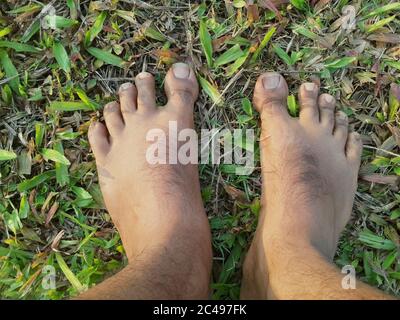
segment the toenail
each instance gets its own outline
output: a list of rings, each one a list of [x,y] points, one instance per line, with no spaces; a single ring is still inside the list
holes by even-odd
[[[190,73],[190,69],[188,65],[184,63],[175,63],[172,67],[173,72],[176,78],[182,79],[186,79],[188,78]]]
[[[120,92],[124,91],[129,89],[133,86],[132,83],[125,83],[121,85],[119,89]]]
[[[361,135],[357,132],[353,132],[353,136],[356,141],[357,141],[361,140]]]
[[[280,81],[280,75],[278,74],[267,74],[263,79],[263,84],[264,88],[268,90],[272,89],[276,89],[279,85]]]
[[[141,79],[145,79],[151,77],[151,74],[147,72],[142,72],[138,74],[137,77],[137,78]]]
[[[316,85],[314,83],[310,82],[311,83],[305,83],[304,86],[307,91],[314,91],[316,89]]]
[[[334,101],[334,97],[330,95],[324,95],[324,99],[326,103],[330,104]]]

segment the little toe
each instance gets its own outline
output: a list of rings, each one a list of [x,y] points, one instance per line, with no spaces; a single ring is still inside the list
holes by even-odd
[[[314,123],[318,123],[319,119],[319,113],[317,99],[318,99],[319,89],[316,84],[311,82],[306,82],[308,83],[303,83],[300,87],[299,91],[300,113],[300,121],[310,123],[310,122]]]
[[[335,139],[339,144],[340,146],[344,147],[346,143],[348,134],[348,118],[347,116],[344,112],[340,111],[336,114],[335,121],[335,125],[333,134]]]
[[[262,119],[265,117],[268,118],[278,117],[285,118],[289,118],[289,115],[287,111],[287,106],[288,88],[287,84],[285,80],[280,74],[272,72],[268,72],[261,75],[256,82],[253,99],[254,105],[257,111],[260,112]]]
[[[193,70],[187,64],[183,63],[175,63],[169,71],[168,71],[165,82],[165,88],[166,94],[168,98],[168,102],[167,106],[171,108],[181,109],[186,108],[190,108],[187,110],[192,110],[194,103],[198,96],[199,90],[198,83],[195,75]]]
[[[334,113],[336,101],[334,97],[332,95],[323,93],[325,94],[320,95],[318,101],[319,108],[320,122],[323,127],[324,127],[331,135],[333,130],[335,121]]]
[[[351,164],[357,167],[360,165],[361,157],[362,150],[363,146],[360,134],[356,132],[351,132],[348,136],[348,138],[346,144],[346,155]]]
[[[107,104],[104,108],[104,117],[108,131],[112,137],[117,135],[123,130],[124,126],[124,122],[122,116],[120,107],[118,103],[116,102],[112,102]]]
[[[102,161],[108,153],[110,149],[109,136],[107,129],[102,123],[98,122],[93,122],[89,128],[88,135],[89,141],[97,161]]]
[[[137,90],[137,107],[138,111],[143,113],[154,112],[156,108],[155,81],[153,76],[147,72],[142,72],[136,76],[135,81],[136,86]]]
[[[136,111],[137,90],[136,90],[135,86],[131,83],[125,83],[120,86],[118,94],[119,94],[120,103],[121,107],[121,111],[124,116],[133,112]]]

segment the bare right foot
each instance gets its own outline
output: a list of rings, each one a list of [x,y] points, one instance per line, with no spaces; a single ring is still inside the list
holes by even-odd
[[[340,112],[335,115],[335,99],[329,94],[319,94],[319,88],[313,83],[304,83],[299,90],[300,112],[299,119],[291,118],[287,112],[286,103],[288,92],[288,87],[283,77],[276,73],[266,73],[259,77],[254,94],[254,102],[256,109],[260,112],[262,121],[261,148],[262,175],[263,183],[262,210],[256,235],[245,261],[241,297],[246,298],[272,298],[277,296],[280,287],[275,274],[280,270],[284,272],[294,259],[311,247],[330,260],[334,257],[339,237],[350,217],[356,189],[362,144],[358,133],[348,133],[348,124],[346,115]]]
[[[104,109],[105,125],[96,121],[90,128],[89,133],[90,142],[95,154],[101,188],[107,208],[120,234],[129,262],[127,274],[108,282],[108,286],[100,285],[84,297],[129,299],[133,297],[143,299],[165,298],[194,299],[208,297],[212,255],[209,223],[202,203],[197,164],[150,164],[145,155],[152,144],[146,137],[151,130],[160,130],[168,136],[170,123],[175,121],[178,131],[193,129],[193,107],[198,94],[198,84],[193,70],[183,63],[176,63],[166,75],[165,86],[168,102],[164,107],[156,107],[155,90],[155,81],[151,74],[144,72],[138,75],[135,80],[136,87],[130,83],[121,86],[119,93],[120,102],[109,103]],[[165,146],[167,155],[171,151]],[[108,290],[116,287],[120,290]]]

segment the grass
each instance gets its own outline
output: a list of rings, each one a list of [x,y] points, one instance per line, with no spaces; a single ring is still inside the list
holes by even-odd
[[[196,124],[203,128],[255,128],[259,134],[258,115],[252,110],[250,100],[256,77],[266,70],[279,71],[286,77],[292,94],[288,99],[291,115],[298,114],[296,94],[301,81],[319,82],[322,90],[335,96],[341,109],[349,115],[352,128],[361,134],[365,143],[359,186],[356,197],[353,222],[343,235],[336,258],[338,266],[352,264],[362,280],[391,294],[400,295],[400,197],[399,193],[400,155],[399,103],[400,99],[399,75],[400,69],[399,2],[364,0],[361,7],[351,0],[315,1],[294,0],[277,7],[273,3],[286,1],[258,1],[258,5],[246,5],[245,0],[204,2],[116,0],[112,1],[42,1],[9,0],[0,2],[0,296],[4,298],[62,299],[75,295],[119,270],[126,262],[120,239],[104,206],[98,184],[94,159],[87,140],[87,130],[91,120],[100,118],[102,106],[115,98],[118,86],[143,70],[154,73],[159,88],[170,65],[177,61],[190,61],[195,67],[202,90],[196,109]],[[200,166],[203,197],[212,227],[214,252],[213,299],[231,299],[239,296],[241,263],[257,223],[261,182],[257,150],[257,169],[251,176],[236,176],[232,165]],[[50,269],[56,272],[56,289],[47,290],[41,285]],[[55,8],[56,18],[46,17],[50,2]],[[159,90],[158,103],[166,102]],[[357,20],[351,29],[351,16]]]

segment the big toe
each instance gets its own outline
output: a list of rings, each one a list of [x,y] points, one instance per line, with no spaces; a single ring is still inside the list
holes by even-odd
[[[279,116],[288,117],[287,108],[286,108],[288,93],[288,88],[287,84],[285,80],[279,73],[268,72],[261,75],[258,79],[255,86],[253,101],[256,109],[262,115],[275,116]]]
[[[197,80],[194,72],[192,68],[188,65],[184,63],[175,63],[169,71],[168,71],[165,82],[165,88],[166,94],[168,98],[168,102],[167,106],[171,108],[175,108],[179,109],[186,108],[192,108],[194,103],[197,98],[199,93],[199,89]]]

